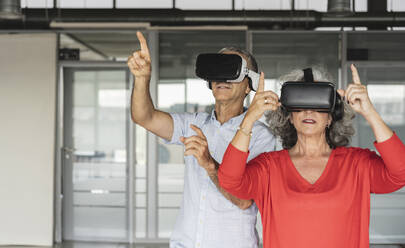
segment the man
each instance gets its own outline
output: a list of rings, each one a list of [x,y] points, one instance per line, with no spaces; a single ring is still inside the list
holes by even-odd
[[[155,109],[152,102],[149,91],[149,85],[151,74],[151,59],[146,41],[141,33],[136,32],[142,49],[133,53],[128,59],[128,65],[135,78],[131,102],[131,108],[132,120],[163,139],[168,143],[185,145],[185,171],[183,200],[170,243],[170,247],[205,247],[209,248],[246,247],[258,247],[258,241],[256,227],[257,206],[251,201],[239,199],[229,194],[218,185],[217,170],[226,148],[237,130],[245,114],[243,104],[245,97],[250,91],[249,78],[245,77],[242,82],[233,83],[217,82],[209,83],[215,99],[215,108],[211,114],[205,113],[173,113],[169,114]],[[253,158],[259,154],[273,149],[276,141],[264,124],[256,121],[252,134],[249,160]],[[238,54],[247,61],[249,70],[258,71],[256,62],[250,54],[241,50],[233,49],[223,49],[222,54]]]

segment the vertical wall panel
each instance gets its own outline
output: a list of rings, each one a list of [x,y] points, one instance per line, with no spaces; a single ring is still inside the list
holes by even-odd
[[[1,202],[0,215],[0,244],[39,245],[51,245],[53,234],[53,208],[55,121],[56,71],[56,50],[57,38],[55,34],[21,34],[16,35],[0,35],[0,112],[1,116],[0,129],[0,195]]]

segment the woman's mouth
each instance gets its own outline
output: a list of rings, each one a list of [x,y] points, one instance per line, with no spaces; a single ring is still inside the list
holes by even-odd
[[[311,119],[305,119],[301,122],[308,124],[314,124],[317,122],[315,120]]]

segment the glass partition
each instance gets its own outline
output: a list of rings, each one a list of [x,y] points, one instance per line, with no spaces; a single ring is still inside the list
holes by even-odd
[[[302,69],[316,65],[325,67],[337,84],[339,78],[338,74],[339,68],[339,33],[303,32],[253,32],[252,39],[253,52],[259,64],[259,70],[265,73],[266,82],[265,89],[273,90],[278,93],[281,88],[281,82],[278,82],[278,78],[294,69]]]

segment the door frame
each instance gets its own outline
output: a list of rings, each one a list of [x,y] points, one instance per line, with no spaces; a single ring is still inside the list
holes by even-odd
[[[111,68],[116,69],[124,69],[127,73],[126,79],[127,83],[126,88],[129,95],[129,91],[132,78],[129,73],[128,68],[125,62],[114,62],[106,61],[94,62],[72,61],[59,61],[59,70],[57,110],[56,153],[55,182],[55,221],[54,226],[55,242],[59,243],[63,241],[63,217],[64,213],[63,208],[63,182],[64,156],[66,156],[70,148],[64,146],[65,137],[64,136],[65,127],[64,106],[65,95],[64,88],[65,84],[64,79],[65,73],[65,69],[69,68],[102,69],[107,69]],[[133,243],[134,224],[135,220],[134,212],[130,210],[134,209],[134,195],[131,189],[134,189],[134,176],[135,152],[127,152],[127,168],[126,191],[126,199],[127,205],[126,209],[127,217],[127,242]],[[134,151],[135,143],[135,138],[134,125],[129,117],[127,118],[126,125],[126,141],[128,151]],[[130,111],[127,107],[127,116],[130,116]],[[126,99],[129,99],[128,94]]]

